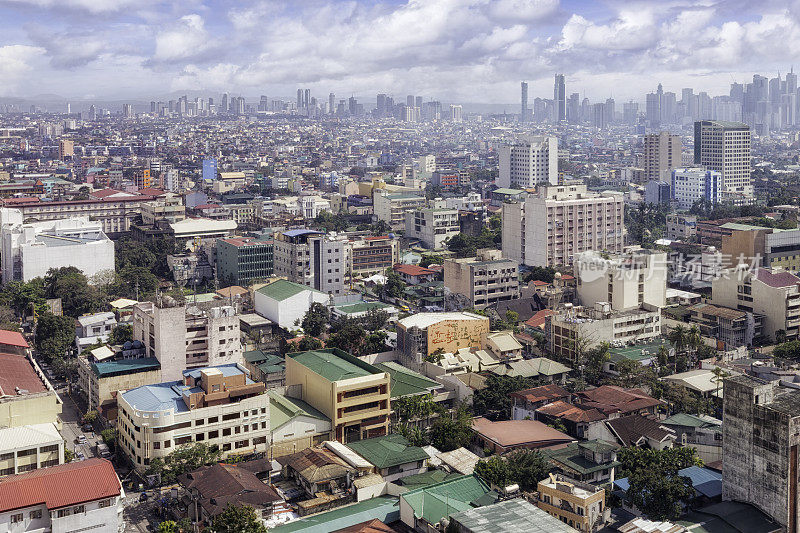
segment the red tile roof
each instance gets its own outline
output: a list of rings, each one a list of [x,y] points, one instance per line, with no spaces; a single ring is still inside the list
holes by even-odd
[[[138,193],[144,195],[156,197],[161,196],[166,194],[164,190],[152,187],[147,188],[139,189]]]
[[[2,344],[26,348],[30,347],[29,345],[20,332],[4,330],[0,330],[0,344]]]
[[[556,384],[549,384],[527,389],[511,393],[509,396],[527,400],[534,403],[541,401],[554,399],[558,398],[569,397],[570,393]]]
[[[788,272],[783,271],[774,273],[764,268],[758,268],[756,275],[757,279],[771,287],[776,288],[789,287],[800,283],[800,278]]]
[[[396,533],[396,530],[377,519],[374,519],[334,531],[333,533]]]
[[[575,279],[574,276],[573,276],[569,274],[562,274],[561,279],[564,280],[571,280]]]
[[[536,312],[533,316],[525,322],[526,326],[543,329],[545,324],[546,318],[547,316],[551,316],[557,314],[552,310],[548,309],[544,309]]]
[[[42,201],[37,197],[16,197],[14,198],[8,198],[3,200],[4,205],[10,205],[32,203],[36,203]]]
[[[6,354],[0,353],[0,397],[5,396],[18,396],[17,389],[21,390],[25,390],[32,394],[34,393],[43,392],[47,390],[42,381],[38,376],[28,359],[19,355]]]
[[[584,422],[594,422],[606,419],[606,415],[595,409],[584,409],[578,406],[561,401],[556,401],[536,409],[536,412],[550,417],[564,419],[575,423]]]
[[[532,284],[539,287],[548,286],[550,285],[550,283],[540,280],[534,280],[533,279]]]
[[[421,267],[417,265],[403,264],[395,264],[393,268],[395,271],[411,276],[431,275],[436,273],[434,271],[426,268]]]
[[[0,513],[43,504],[50,510],[97,500],[118,496],[121,492],[120,482],[111,463],[106,459],[92,458],[87,460],[35,470],[27,473],[9,476],[0,480]]]
[[[581,405],[590,408],[595,408],[607,414],[617,412],[628,413],[647,408],[658,406],[664,403],[651,397],[641,390],[636,388],[626,389],[616,386],[608,385],[604,385],[594,389],[576,393]]]

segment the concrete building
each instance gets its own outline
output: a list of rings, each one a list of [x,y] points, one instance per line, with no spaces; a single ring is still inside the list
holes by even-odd
[[[270,431],[270,397],[264,393],[264,384],[251,381],[245,367],[235,364],[185,370],[180,379],[132,389],[118,395],[118,446],[129,458],[137,471],[145,471],[153,459],[165,457],[182,445],[200,442],[218,446],[224,456],[268,451]]]
[[[599,302],[609,302],[613,311],[626,311],[640,308],[659,309],[666,305],[666,285],[668,272],[667,253],[641,249],[604,257],[600,252],[588,251],[575,255],[574,270],[578,282],[577,293],[580,304],[586,307],[592,307]]]
[[[669,177],[672,170],[681,164],[682,144],[680,136],[672,134],[666,131],[661,132],[644,136],[644,177],[645,181],[666,181]]]
[[[48,423],[0,429],[0,476],[19,474],[42,468],[64,464],[64,440],[54,423]]]
[[[798,408],[800,393],[797,389],[780,386],[779,382],[768,382],[751,376],[741,375],[725,379],[723,391],[723,441],[722,500],[750,503],[779,523],[788,532],[797,532],[800,506],[798,499],[798,446],[800,442],[800,412]]]
[[[686,241],[697,235],[697,217],[693,215],[687,215],[675,213],[671,213],[666,216],[666,238],[672,240],[679,240]]]
[[[18,355],[0,353],[0,427],[8,428],[49,423],[54,423],[60,431],[61,425],[62,401],[47,380],[41,370],[25,357]]]
[[[401,364],[416,371],[420,371],[426,358],[438,350],[444,353],[454,353],[463,348],[482,349],[485,338],[489,333],[489,318],[466,312],[449,312],[445,313],[419,313],[399,320],[397,324],[397,349]]]
[[[671,200],[671,195],[670,184],[661,180],[649,180],[645,186],[645,203],[650,204],[669,204]]]
[[[79,386],[86,396],[88,410],[98,410],[107,420],[115,420],[117,415],[117,408],[116,395],[118,391],[131,389],[146,385],[161,383],[161,365],[156,357],[143,357],[103,360],[99,361],[94,358],[78,357],[77,361],[78,379]]]
[[[50,268],[73,266],[80,269],[88,278],[102,271],[114,270],[114,243],[105,235],[99,222],[90,221],[88,217],[70,218],[47,222],[23,223],[23,213],[16,209],[0,209],[0,235],[3,283],[11,281],[29,281],[37,277],[43,277]]]
[[[405,237],[412,239],[419,239],[423,246],[427,248],[437,250],[445,248],[445,242],[452,237],[460,233],[459,215],[457,209],[446,209],[430,208],[421,210],[405,211]]]
[[[387,223],[395,230],[400,229],[405,227],[406,219],[405,212],[425,208],[426,204],[426,199],[423,193],[391,193],[385,189],[373,189],[373,201],[374,217]]]
[[[234,237],[216,240],[216,257],[217,277],[222,283],[247,287],[257,281],[264,280],[272,277],[274,272],[274,244],[272,240],[263,240],[246,237]]]
[[[134,306],[133,321],[133,338],[140,341],[145,345],[147,357],[155,357],[161,365],[161,378],[166,381],[180,379],[184,370],[209,366],[240,363],[242,359],[242,347],[240,337],[240,322],[236,311],[233,307],[225,305],[204,309],[194,306],[180,305],[165,296],[160,302],[141,302]]]
[[[256,313],[268,319],[282,327],[290,330],[299,328],[295,322],[302,319],[313,303],[320,303],[327,306],[331,297],[321,292],[286,280],[279,280],[264,286],[254,292],[254,304]]]
[[[689,321],[698,326],[702,335],[713,338],[717,340],[718,348],[730,350],[743,346],[751,346],[755,337],[763,336],[763,315],[727,307],[723,307],[705,303],[699,303],[689,307]]]
[[[0,480],[0,530],[11,532],[53,532],[82,531],[115,532],[125,527],[122,516],[125,494],[111,462],[101,458],[91,458],[86,460],[36,470],[32,472],[7,477]]]
[[[558,139],[553,136],[529,136],[521,139],[511,144],[505,144],[498,149],[499,155],[499,173],[496,183],[500,188],[518,188],[523,189],[532,188],[542,184],[547,185],[558,185]]]
[[[721,250],[727,259],[726,266],[733,267],[742,262],[752,266],[761,266],[769,268],[781,268],[792,271],[800,271],[800,229],[790,229],[770,228],[732,222],[721,225],[721,229],[726,233],[721,235],[722,245]]]
[[[679,210],[689,210],[698,201],[708,202],[712,206],[717,204],[724,200],[722,175],[718,172],[696,167],[678,168],[671,171],[671,199]]]
[[[483,309],[500,301],[517,299],[520,295],[518,269],[518,265],[515,261],[501,258],[501,252],[497,250],[486,249],[478,251],[476,258],[448,259],[444,261],[444,282],[446,289],[453,293],[460,294],[467,298],[474,309]]]
[[[391,434],[383,436],[371,438],[349,443],[347,447],[374,466],[377,474],[381,476],[385,482],[394,482],[409,476],[426,472],[429,455],[422,447],[412,445],[406,438],[399,434]]]
[[[763,315],[763,334],[774,341],[779,331],[783,331],[787,339],[797,339],[800,332],[800,278],[786,271],[763,268],[758,268],[752,271],[743,265],[712,281],[712,302],[716,305],[735,309],[757,315]]]
[[[286,358],[286,377],[287,395],[300,398],[331,420],[333,437],[337,441],[344,444],[365,439],[387,435],[390,421],[390,374],[336,348],[288,354]]]
[[[286,396],[270,390],[266,392],[270,397],[271,457],[276,458],[287,456],[308,448],[319,445],[331,438],[331,420],[309,404],[299,399]]]
[[[594,533],[603,528],[611,515],[605,504],[605,489],[596,487],[551,474],[549,479],[538,482],[537,490],[540,496],[536,505],[543,510],[579,531]]]
[[[288,230],[277,234],[274,243],[274,275],[286,278],[290,281],[313,288],[326,294],[338,295],[344,292],[347,269],[347,255],[346,251],[348,240],[344,237],[306,229]]]
[[[622,194],[614,193],[595,194],[587,192],[586,184],[575,184],[562,186],[542,188],[538,195],[529,195],[520,201],[503,205],[502,245],[503,257],[530,266],[555,266],[572,264],[574,254],[588,250],[604,250],[611,253],[622,253],[625,238],[624,219],[624,200]]]
[[[751,173],[751,138],[750,127],[745,123],[703,120],[694,123],[694,164],[703,166],[709,170],[719,172],[722,178],[723,193],[727,196],[734,196],[738,194],[747,197],[753,197],[753,187]]]
[[[178,222],[184,220],[186,217],[185,207],[181,196],[172,193],[168,193],[163,196],[142,204],[141,211],[143,225],[154,225],[160,221],[166,221],[170,223]]]
[[[348,268],[350,277],[359,276],[367,276],[384,273],[388,268],[399,262],[399,242],[395,239],[387,235],[385,236],[366,236],[362,238],[351,239],[346,247]]]

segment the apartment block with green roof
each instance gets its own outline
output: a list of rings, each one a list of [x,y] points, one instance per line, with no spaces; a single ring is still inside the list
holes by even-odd
[[[334,348],[287,354],[286,359],[286,385],[290,395],[298,397],[331,419],[333,430],[333,439],[344,444],[364,439],[387,435],[389,426],[391,381],[389,373],[363,361],[341,350]]]

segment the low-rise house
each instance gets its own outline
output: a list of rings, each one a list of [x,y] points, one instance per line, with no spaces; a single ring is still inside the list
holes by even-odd
[[[472,428],[475,435],[475,443],[482,449],[487,449],[493,453],[501,455],[509,451],[519,449],[534,449],[560,447],[576,441],[575,439],[538,421],[532,420],[513,420],[493,422],[483,417],[476,417],[473,421]]]
[[[500,332],[493,332],[487,335],[484,341],[483,348],[495,357],[501,363],[508,363],[522,360],[522,346],[510,331],[502,331]]]
[[[117,324],[116,315],[112,312],[104,312],[81,316],[77,319],[78,325],[76,328],[76,345],[80,353],[86,348],[94,344],[107,342],[112,331]]]
[[[636,414],[608,420],[606,423],[618,442],[623,446],[628,447],[632,446],[660,450],[671,448],[675,440],[675,432],[655,420]]]
[[[388,321],[394,321],[397,319],[399,312],[397,308],[388,304],[372,301],[374,302],[360,302],[338,305],[332,308],[331,312],[334,317],[342,318],[359,319],[366,317],[369,313],[379,311],[388,314]]]
[[[283,395],[274,390],[270,390],[266,392],[270,399],[271,449],[271,456],[275,458],[290,455],[307,448],[321,444],[330,438],[331,432],[331,422],[328,417],[304,401]]]
[[[22,334],[16,331],[0,330],[0,353],[17,355],[21,356],[25,356],[30,348],[28,343]]]
[[[284,358],[278,355],[265,352],[261,350],[252,350],[243,353],[244,365],[250,372],[253,380],[263,382],[267,389],[281,387],[285,385],[285,362]]]
[[[42,468],[64,464],[64,440],[54,423],[47,423],[0,429],[0,476],[19,474]]]
[[[422,473],[427,469],[426,465],[429,455],[420,447],[412,446],[406,438],[398,434],[392,434],[350,443],[346,446],[374,465],[379,475],[383,477],[384,481],[393,482],[407,476]]]
[[[404,282],[414,285],[433,281],[436,276],[436,271],[416,265],[408,264],[395,264],[392,269],[400,275]]]
[[[511,419],[516,420],[531,419],[535,419],[535,410],[551,402],[560,401],[567,403],[571,401],[571,393],[556,384],[549,384],[547,385],[526,389],[511,393],[512,405]]]
[[[440,452],[435,454],[435,458],[439,463],[439,468],[448,472],[456,473],[464,475],[471,475],[474,471],[475,467],[480,460],[480,457],[464,447],[461,447],[448,452]]]
[[[594,389],[582,391],[575,395],[575,402],[585,408],[595,408],[610,417],[636,413],[644,415],[655,414],[656,408],[664,405],[664,403],[653,398],[640,389],[634,388],[626,388],[610,385],[604,385]]]
[[[318,493],[334,486],[340,490],[348,489],[358,469],[351,466],[325,446],[320,445],[302,450],[290,455],[276,459],[282,466],[284,478],[293,480],[305,491],[308,496],[313,498]]]
[[[594,485],[600,485],[614,482],[616,468],[621,464],[617,459],[617,452],[620,446],[612,442],[601,440],[589,440],[571,444],[561,449],[546,450],[542,452],[554,468],[557,473],[561,474],[567,478]]]
[[[457,531],[465,533],[515,533],[519,532],[532,533],[572,533],[576,531],[563,522],[522,498],[515,498],[450,515],[450,521],[456,525]]]
[[[717,376],[711,368],[701,368],[666,376],[660,379],[681,386],[698,394],[704,397],[711,397],[722,398],[723,392],[723,378]],[[725,375],[738,375],[738,373],[730,372],[725,371]]]
[[[29,358],[18,355],[0,353],[0,427],[14,427],[44,423],[55,423],[60,430],[61,424],[62,401],[44,376],[40,369],[34,367]]]
[[[586,408],[559,400],[553,402],[536,409],[534,419],[550,424],[560,422],[566,429],[567,434],[582,439],[613,439],[604,423],[608,416],[595,408]]]
[[[684,413],[678,413],[662,421],[661,425],[673,431],[676,435],[675,444],[681,446],[694,448],[697,452],[699,458],[707,464],[722,460],[722,421],[707,415],[695,415]]]
[[[594,533],[603,528],[610,517],[610,511],[605,504],[606,493],[604,489],[566,479],[562,477],[551,474],[549,479],[541,481],[537,485],[538,497],[537,506],[570,526],[580,531]]]
[[[414,530],[427,533],[438,526],[441,520],[453,513],[464,511],[483,505],[488,505],[496,502],[498,498],[497,494],[479,477],[474,475],[455,477],[436,484],[408,491],[400,495],[400,518],[404,525]]]
[[[537,358],[506,362],[493,366],[489,369],[493,374],[514,377],[541,377],[546,381],[562,383],[566,380],[567,375],[573,370],[570,367],[544,357],[537,357]]]
[[[12,532],[21,531],[102,531],[115,532],[123,526],[122,516],[124,492],[111,462],[97,457],[85,460],[41,469],[0,479],[0,530]]]

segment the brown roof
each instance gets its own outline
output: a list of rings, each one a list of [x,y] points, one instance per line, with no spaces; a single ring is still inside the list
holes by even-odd
[[[666,429],[658,422],[649,418],[636,414],[627,416],[607,421],[606,423],[623,446],[638,446],[644,438],[652,439],[660,442],[669,437],[675,435],[675,433]]]
[[[25,357],[18,355],[6,354],[0,353],[0,397],[5,396],[16,396],[20,395],[18,391],[24,390],[31,394],[47,391],[46,387],[35,371],[32,365]]]
[[[774,273],[767,269],[759,268],[756,273],[757,279],[771,287],[777,288],[793,286],[794,285],[800,284],[800,278],[786,271],[774,272]]]
[[[526,446],[541,448],[559,447],[574,442],[573,438],[538,421],[530,420],[513,420],[493,422],[483,417],[473,419],[472,429],[484,439],[493,441],[504,448]]]
[[[45,504],[50,510],[112,497],[120,495],[121,489],[120,482],[111,463],[106,459],[93,458],[85,460],[36,470],[27,473],[9,476],[0,480],[0,513],[38,505]]]
[[[570,393],[558,385],[556,384],[548,384],[542,386],[526,389],[511,393],[510,396],[526,400],[533,403],[548,400],[566,397],[570,397]]]
[[[530,327],[539,328],[543,329],[545,324],[546,318],[548,316],[556,315],[555,311],[548,309],[544,309],[539,311],[538,311],[529,319],[524,323]]]
[[[224,298],[228,298],[234,296],[239,296],[244,295],[249,293],[248,290],[240,286],[233,285],[233,286],[228,287],[217,290],[216,293]]]
[[[658,406],[664,403],[651,397],[645,393],[640,389],[633,388],[625,389],[621,387],[609,385],[604,385],[596,388],[577,393],[577,399],[582,406],[588,408],[595,408],[607,414],[616,412],[627,413],[647,408]]]
[[[747,312],[725,307],[717,306],[705,303],[699,303],[693,305],[688,308],[689,311],[694,311],[705,315],[714,316],[729,320],[734,320],[746,318]]]
[[[309,448],[288,456],[278,458],[277,461],[283,466],[289,466],[309,482],[312,483],[337,479],[346,476],[348,471],[355,472],[355,470],[344,462],[336,455],[323,446],[318,446],[313,448]]]
[[[181,484],[188,488],[196,488],[199,492],[199,502],[212,517],[221,512],[230,504],[237,505],[249,505],[255,507],[269,507],[272,503],[283,500],[275,490],[258,479],[254,473],[233,464],[221,463],[203,467],[180,477]]]
[[[28,348],[29,346],[28,342],[25,339],[22,334],[16,331],[0,330],[0,344],[15,346],[19,347]]]
[[[334,531],[331,533],[397,533],[394,529],[377,519],[374,519]]]
[[[578,406],[561,401],[556,401],[541,407],[536,410],[536,412],[550,417],[563,419],[574,423],[587,422],[594,422],[603,420],[608,417],[595,408],[588,409],[584,409]]]
[[[435,271],[430,269],[421,267],[417,265],[403,264],[395,264],[393,268],[395,271],[411,276],[430,275],[435,274]]]

